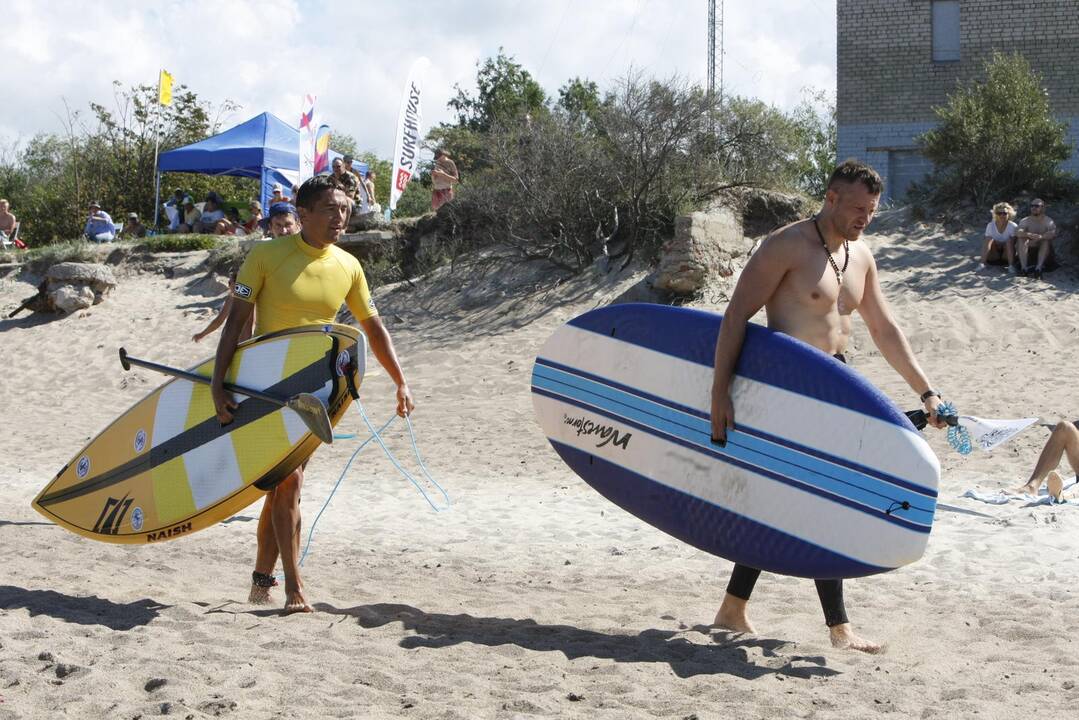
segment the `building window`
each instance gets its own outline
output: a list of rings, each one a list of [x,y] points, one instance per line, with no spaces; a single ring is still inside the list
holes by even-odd
[[[960,0],[932,0],[932,58],[934,62],[956,62],[960,60]]]

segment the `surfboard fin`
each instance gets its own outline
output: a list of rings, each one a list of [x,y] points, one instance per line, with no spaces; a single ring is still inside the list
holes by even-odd
[[[321,401],[315,395],[308,393],[300,393],[288,398],[286,406],[297,413],[314,435],[320,439],[323,443],[332,444],[333,440],[333,429],[325,407]]]

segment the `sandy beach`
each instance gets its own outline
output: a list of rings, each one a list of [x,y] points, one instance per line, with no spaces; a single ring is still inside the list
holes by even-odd
[[[534,422],[528,380],[536,351],[554,329],[580,312],[610,302],[644,276],[640,271],[584,276],[556,284],[538,268],[520,267],[514,275],[440,271],[413,284],[380,289],[374,297],[392,334],[418,404],[413,423],[427,467],[452,496],[453,506],[437,514],[373,444],[361,452],[319,523],[303,573],[315,614],[280,617],[281,589],[270,608],[247,605],[258,505],[211,529],[159,545],[121,547],[86,540],[47,522],[30,508],[30,500],[89,438],[163,380],[147,370],[121,371],[116,348],[184,367],[213,354],[217,336],[192,342],[221,299],[192,291],[200,275],[175,277],[119,266],[119,286],[105,303],[71,317],[22,316],[0,322],[0,423],[5,439],[0,448],[0,718],[231,718],[801,718],[904,717],[1012,718],[1073,712],[1079,699],[1079,499],[1060,506],[989,505],[960,497],[970,488],[1014,487],[1024,482],[1049,432],[1037,425],[991,453],[957,454],[939,431],[927,435],[942,464],[941,507],[925,558],[908,568],[847,583],[847,603],[856,630],[888,646],[875,657],[831,648],[811,581],[764,575],[750,605],[758,636],[710,630],[732,565],[664,535],[606,501],[562,464]],[[883,214],[865,239],[875,252],[886,296],[929,377],[963,413],[992,418],[1040,417],[1046,421],[1078,417],[1079,277],[1073,264],[1035,281],[978,264],[980,233],[951,234],[897,212]],[[337,429],[360,435],[319,449],[309,466],[303,493],[304,535],[366,431],[354,410]],[[919,403],[857,323],[849,355],[855,368],[908,410]],[[377,425],[393,413],[393,387],[374,361],[364,384],[364,407]],[[5,315],[34,290],[33,277],[0,277],[0,308]],[[395,422],[386,435],[396,455],[416,471],[404,424]]]

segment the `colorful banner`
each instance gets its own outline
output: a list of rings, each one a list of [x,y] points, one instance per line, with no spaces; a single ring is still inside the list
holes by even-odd
[[[412,64],[406,84],[400,107],[395,144],[389,208],[393,210],[407,185],[418,169],[418,160],[419,146],[422,139],[422,118],[421,107],[422,81],[430,62],[426,57],[420,57]]]
[[[159,95],[158,100],[161,105],[168,106],[172,104],[172,96],[173,76],[163,68],[159,75]]]
[[[330,171],[330,160],[329,156],[330,144],[330,127],[324,124],[319,126],[315,137],[313,171],[314,175],[325,173]]]
[[[315,174],[316,138],[316,133],[318,126],[315,121],[315,96],[309,94],[304,96],[302,110],[299,125],[299,175],[297,184],[301,184]]]

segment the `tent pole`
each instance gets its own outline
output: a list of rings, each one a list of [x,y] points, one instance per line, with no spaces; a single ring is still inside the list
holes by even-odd
[[[156,158],[155,160],[155,189],[154,212],[153,228],[155,233],[157,232],[160,206],[159,196],[161,176],[161,172],[156,172]]]

